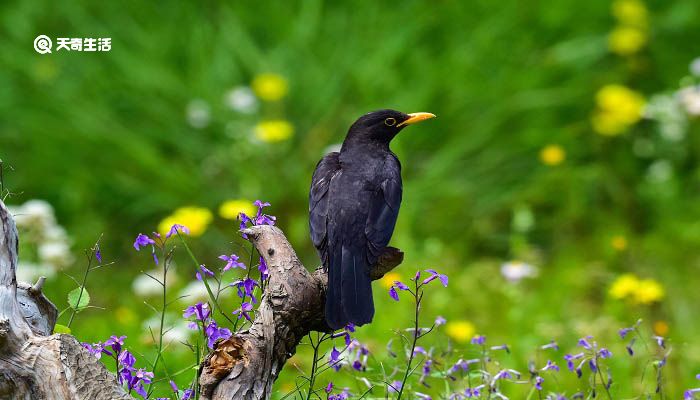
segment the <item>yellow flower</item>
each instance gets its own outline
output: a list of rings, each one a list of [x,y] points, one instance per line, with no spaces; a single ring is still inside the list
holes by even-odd
[[[260,74],[255,77],[251,85],[254,92],[259,98],[265,101],[277,101],[284,97],[288,91],[288,81],[282,76],[277,74],[267,73]]]
[[[637,289],[639,285],[639,280],[636,275],[632,274],[623,274],[616,279],[613,283],[609,291],[610,295],[614,298],[618,299],[622,299],[627,297],[633,295]]]
[[[174,224],[180,224],[189,228],[191,236],[199,236],[205,232],[213,217],[212,213],[208,209],[194,206],[179,208],[172,214],[162,220],[158,226],[158,231],[162,234],[166,234]]]
[[[221,204],[219,208],[219,215],[223,218],[231,220],[237,220],[239,213],[244,213],[249,216],[254,215],[257,211],[252,202],[248,200],[244,199],[231,199],[233,200],[228,200]]]
[[[662,320],[658,320],[653,323],[653,330],[656,335],[661,336],[665,336],[668,334],[669,330],[669,326],[667,322]]]
[[[665,295],[665,291],[659,282],[653,279],[646,279],[640,280],[635,274],[624,274],[617,278],[613,283],[609,291],[610,295],[614,298],[619,299],[629,299],[632,303],[637,304],[648,305],[663,299]]]
[[[647,33],[638,28],[627,26],[618,26],[608,35],[608,46],[611,51],[617,54],[624,56],[635,54],[643,48],[647,41]]]
[[[398,273],[394,272],[387,272],[380,280],[380,282],[381,286],[388,290],[393,285],[394,281],[400,281],[402,276]]]
[[[565,150],[561,146],[557,145],[548,145],[541,150],[539,155],[541,162],[547,165],[551,166],[555,166],[561,164],[565,160],[566,156]]]
[[[447,335],[453,339],[458,342],[464,343],[471,339],[474,335],[476,331],[475,326],[471,322],[463,320],[456,321],[451,321],[446,324],[446,331]]]
[[[598,91],[596,95],[597,108],[591,119],[592,124],[595,131],[603,135],[616,135],[622,133],[630,126],[637,122],[641,119],[645,101],[642,95],[624,86],[615,84],[605,86]]]
[[[633,301],[638,304],[649,304],[660,301],[664,297],[665,293],[664,289],[659,282],[652,279],[644,279],[639,282],[637,289],[634,294]]]
[[[257,124],[255,128],[255,136],[260,140],[264,142],[278,142],[283,141],[291,137],[294,132],[294,128],[292,124],[285,120],[269,120],[265,121],[262,121]]]
[[[619,22],[624,25],[642,27],[647,27],[648,10],[642,1],[638,0],[615,0],[612,5],[612,13]]]
[[[611,245],[615,250],[619,251],[623,251],[627,248],[628,244],[627,240],[624,236],[620,235],[616,235],[618,236],[614,236],[611,240]]]

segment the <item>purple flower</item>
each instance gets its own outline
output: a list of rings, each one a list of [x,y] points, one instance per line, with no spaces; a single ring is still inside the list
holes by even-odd
[[[602,358],[608,358],[612,357],[612,353],[606,348],[601,348],[598,353],[598,355]]]
[[[136,250],[139,251],[141,247],[146,247],[149,245],[154,245],[155,241],[150,238],[146,235],[139,233],[133,245]]]
[[[336,371],[337,371],[341,368],[340,359],[341,352],[337,350],[338,349],[334,346],[330,354],[329,359],[329,365]]]
[[[196,320],[200,321],[204,321],[208,318],[210,314],[210,310],[208,304],[199,302],[195,304],[186,308],[183,314],[183,318],[189,318],[194,315]]]
[[[559,350],[559,347],[557,343],[553,340],[549,343],[544,345],[543,344],[540,348],[543,350],[550,349]]]
[[[691,400],[695,398],[695,393],[700,392],[700,388],[693,388],[695,389],[690,389],[685,391],[683,397],[684,400]]]
[[[542,368],[542,371],[547,371],[551,370],[556,371],[560,371],[560,369],[555,363],[550,360],[548,360],[545,366],[545,367]]]
[[[234,315],[238,315],[238,319],[242,318],[240,317],[245,317],[249,322],[253,322],[249,314],[253,309],[253,307],[251,303],[247,302],[243,302],[240,308],[236,309],[233,313]]]
[[[438,273],[438,272],[433,269],[429,269],[425,271],[431,274],[428,278],[424,279],[422,283],[426,284],[436,279],[439,279],[443,286],[446,287],[448,286],[448,278],[446,275]]]
[[[256,286],[259,286],[258,282],[251,278],[246,277],[245,279],[237,280],[229,285],[237,288],[237,293],[239,297],[243,299],[247,296],[251,298],[253,303],[257,303],[257,299],[254,296],[254,290]]]
[[[595,359],[590,359],[589,362],[589,366],[592,372],[596,373],[598,369],[597,367],[597,363],[596,365]]]
[[[89,353],[93,355],[97,358],[100,359],[102,354],[104,350],[103,348],[103,344],[99,342],[93,344],[92,345],[88,343],[81,343],[81,346],[86,349]]]
[[[476,335],[471,339],[471,343],[473,344],[480,345],[484,345],[486,340],[486,337],[482,335]]]
[[[481,394],[481,390],[485,387],[484,386],[483,384],[473,388],[467,388],[464,393],[466,398],[479,398]]]
[[[123,366],[124,368],[128,369],[133,370],[133,366],[135,363],[135,357],[127,350],[123,350],[125,351],[121,352],[118,358],[119,364]]]
[[[659,347],[664,348],[665,348],[665,340],[663,337],[659,336],[652,336],[652,337],[656,342]]]
[[[186,226],[179,224],[174,224],[166,235],[166,239],[179,232],[180,233],[189,235],[190,234],[190,230]]]
[[[226,339],[230,338],[232,334],[230,330],[226,328],[218,328],[216,321],[211,321],[205,329],[205,334],[208,340],[207,343],[209,348],[213,349],[214,345],[218,339]]]
[[[399,281],[394,281],[393,285],[397,287],[398,289],[403,290],[409,290],[409,287],[403,283]]]
[[[229,255],[231,256],[221,255],[218,258],[222,260],[227,262],[227,264],[223,267],[223,271],[226,271],[233,268],[240,268],[245,270],[246,268],[245,264],[238,262],[239,257],[234,254]]]
[[[586,340],[591,338],[592,337],[588,336],[587,337],[579,339],[577,345],[582,347],[588,350],[591,350],[592,348],[591,344]]]
[[[423,381],[430,373],[433,362],[431,359],[427,359],[429,360],[426,360],[422,368],[422,372],[421,381]]]
[[[541,376],[537,376],[535,379],[535,388],[540,391],[542,390],[542,384],[544,381],[544,380]]]
[[[434,322],[435,326],[439,326],[443,325],[447,322],[445,318],[441,316],[437,316]]]
[[[202,281],[203,279],[203,275],[205,276],[209,276],[213,277],[215,274],[211,270],[207,269],[205,265],[201,264],[195,275],[198,281]]]
[[[99,263],[102,263],[102,257],[100,249],[99,242],[95,247],[95,256]]]
[[[331,382],[329,382],[325,389],[326,393],[329,394],[332,392],[333,388],[333,383]]]
[[[330,395],[327,400],[346,400],[350,398],[350,394],[349,389],[347,387],[343,389],[341,393],[334,395]]]
[[[262,256],[260,256],[258,269],[261,275],[261,280],[264,281],[269,277],[269,270],[265,260]]]
[[[469,369],[469,365],[477,363],[481,360],[477,359],[473,359],[467,360],[459,359],[451,368],[450,370],[452,373],[456,372],[460,370],[464,371],[468,371]]]
[[[410,280],[417,281],[420,279],[420,274],[421,276],[420,270],[417,270],[415,276]]]
[[[427,356],[428,354],[426,350],[421,346],[416,346],[413,351],[413,356],[415,357],[416,354],[422,354]]]
[[[270,203],[259,201],[261,200],[256,200],[254,204],[258,209],[256,215],[252,218],[244,213],[239,213],[240,225],[240,230],[243,230],[247,228],[249,224],[254,226],[259,225],[274,225],[276,220],[276,216],[267,215],[263,213],[263,208],[270,206]],[[246,238],[246,234],[242,234],[243,237]]]
[[[628,328],[621,328],[618,332],[621,338],[624,339],[628,334],[634,330],[634,328],[630,327],[626,327]]]
[[[177,393],[179,390],[179,389],[174,381],[170,380],[169,382],[171,387],[173,391],[173,392]]]
[[[128,338],[126,337],[128,336],[118,336],[112,335],[110,338],[105,341],[103,345],[106,346],[104,347],[110,346],[115,353],[119,354],[124,343],[124,339]]]
[[[500,370],[495,376],[494,374],[493,380],[494,382],[500,379],[513,379],[513,375],[511,373],[512,370]]]
[[[396,380],[392,382],[391,382],[388,387],[388,392],[391,393],[398,393],[403,386],[402,381]]]
[[[579,353],[574,355],[568,354],[565,355],[564,358],[567,362],[567,367],[572,373],[575,369],[573,360],[574,361],[580,359],[584,357],[584,353]]]
[[[399,297],[395,287],[393,285],[389,290],[389,294],[392,299],[396,301],[399,301]]]

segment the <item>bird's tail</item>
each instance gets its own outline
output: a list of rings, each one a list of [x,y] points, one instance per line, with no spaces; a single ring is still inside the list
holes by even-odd
[[[326,301],[325,310],[326,320],[330,328],[335,329],[343,328],[348,323],[348,317],[346,316],[342,306],[342,246],[332,246],[328,249],[332,249],[328,256],[327,273],[328,271],[328,289],[326,295]]]
[[[344,245],[339,247],[330,256],[328,269],[329,279],[326,307],[326,319],[330,327],[334,329],[342,328],[351,322],[356,325],[363,325],[372,321],[374,314],[374,308],[368,262],[362,249],[357,249]]]

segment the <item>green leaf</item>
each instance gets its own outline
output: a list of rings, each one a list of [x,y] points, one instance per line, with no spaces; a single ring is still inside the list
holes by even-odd
[[[90,296],[85,288],[82,289],[82,295],[81,292],[81,288],[76,288],[68,293],[67,297],[68,305],[77,312],[84,310],[89,304],[90,300]]]
[[[60,324],[56,324],[53,332],[54,334],[59,333],[69,334],[71,333],[71,329],[68,327]]]

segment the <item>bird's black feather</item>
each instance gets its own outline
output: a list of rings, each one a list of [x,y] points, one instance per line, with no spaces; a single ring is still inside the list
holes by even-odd
[[[383,110],[365,115],[353,124],[340,151],[328,154],[319,162],[313,175],[310,193],[310,227],[312,240],[328,272],[328,290],[326,294],[326,320],[331,328],[338,329],[350,323],[361,325],[371,322],[374,312],[370,274],[371,269],[390,240],[397,220],[402,194],[401,167],[397,158],[389,149],[389,141],[402,129],[383,123],[388,117],[400,122],[408,118],[406,114],[390,110]]]

